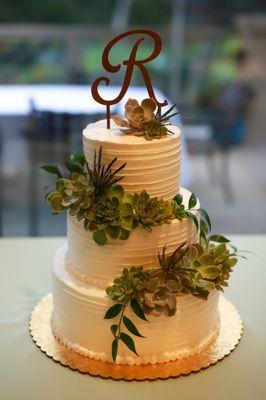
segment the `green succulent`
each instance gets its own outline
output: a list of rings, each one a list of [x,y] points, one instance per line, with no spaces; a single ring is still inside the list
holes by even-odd
[[[103,245],[107,243],[108,238],[126,240],[129,236],[131,231],[136,225],[132,206],[133,198],[131,195],[125,193],[121,185],[116,185],[109,188],[104,195],[96,199],[93,205],[93,210],[91,219],[88,226],[89,230],[94,231],[93,236],[94,240],[100,245]]]
[[[151,231],[153,226],[162,225],[160,224],[169,223],[174,219],[174,215],[172,211],[172,207],[171,203],[157,198],[158,197],[151,198],[148,193],[144,190],[139,194],[134,194],[133,201],[133,205],[135,218],[138,224],[144,228],[148,231]]]
[[[60,212],[64,210],[69,210],[71,216],[76,216],[79,220],[83,218],[88,218],[92,206],[94,195],[94,188],[90,183],[87,177],[82,174],[75,172],[73,172],[70,177],[70,179],[62,178],[57,179],[56,184],[56,190],[50,193],[47,197],[47,199],[51,206],[54,212]]]
[[[171,273],[177,278],[180,283],[182,293],[189,293],[197,297],[207,299],[210,291],[215,288],[215,285],[211,282],[203,280],[198,270],[199,265],[198,260],[204,251],[198,243],[194,243],[196,244],[191,245],[185,249],[175,266],[171,269]]]
[[[175,315],[176,311],[177,297],[177,293],[180,292],[181,286],[177,279],[169,274],[165,271],[164,272],[162,269],[150,271],[150,278],[145,287],[142,291],[138,292],[137,297],[142,307],[145,314],[150,314],[157,317],[162,315],[171,316]]]
[[[142,290],[145,286],[149,279],[149,272],[144,270],[142,266],[137,267],[133,266],[129,269],[125,268],[121,276],[115,279],[113,284],[106,289],[107,295],[115,302],[125,305],[135,296],[137,292]]]
[[[212,243],[206,246],[196,243],[188,247],[185,253],[173,269],[173,273],[177,276],[181,283],[184,292],[189,292],[197,296],[206,298],[211,290],[215,289],[219,290],[223,290],[223,286],[228,286],[227,282],[232,271],[232,267],[237,263],[237,258],[231,254],[225,243],[216,244]]]
[[[122,175],[118,177],[117,174],[125,167],[126,163],[121,164],[117,169],[113,169],[114,164],[115,164],[117,160],[116,156],[106,167],[102,160],[102,145],[97,153],[95,149],[92,169],[86,162],[87,169],[87,173],[90,179],[90,181],[93,186],[95,190],[95,195],[102,195],[106,190],[112,186],[116,185],[119,181],[123,179]]]
[[[215,285],[216,289],[223,290],[223,286],[228,286],[227,282],[232,271],[233,267],[237,262],[237,257],[236,259],[235,254],[231,254],[225,243],[216,244],[210,243],[207,249],[208,250],[207,254],[204,259],[204,254],[200,257],[199,261],[201,265],[198,270],[200,273],[203,279],[211,280]]]
[[[161,122],[157,119],[151,119],[151,120],[143,124],[143,136],[144,136],[146,140],[160,139],[163,137],[167,136],[168,132],[169,132],[166,126],[161,124]]]

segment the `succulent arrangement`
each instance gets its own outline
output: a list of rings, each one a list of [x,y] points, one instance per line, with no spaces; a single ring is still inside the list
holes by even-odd
[[[141,226],[148,231],[151,231],[154,226],[160,225],[164,223],[170,223],[175,217],[172,208],[172,203],[163,200],[156,197],[151,198],[147,192],[144,190],[139,194],[134,194],[133,198],[133,202],[134,214],[137,224]]]
[[[211,290],[222,290],[226,286],[230,275],[239,255],[236,248],[230,245],[228,239],[220,235],[210,235],[211,223],[209,216],[205,210],[197,207],[197,199],[195,195],[191,194],[186,208],[180,193],[171,201],[165,201],[156,197],[150,197],[146,191],[132,195],[125,192],[123,188],[119,183],[122,178],[118,173],[125,167],[124,163],[118,168],[114,168],[116,157],[106,167],[102,161],[102,149],[95,153],[92,168],[87,163],[84,156],[75,154],[66,163],[67,173],[65,177],[57,166],[42,166],[44,170],[56,176],[55,189],[46,196],[54,213],[58,213],[66,210],[73,216],[84,223],[84,228],[93,232],[93,239],[100,245],[106,244],[108,240],[116,239],[127,240],[133,228],[140,227],[150,232],[154,227],[166,223],[170,223],[175,219],[181,220],[189,218],[193,221],[200,234],[200,242],[190,245],[182,244],[171,254],[166,254],[166,246],[158,257],[158,268],[146,269],[142,266],[134,266],[129,269],[125,268],[121,276],[116,278],[111,286],[105,290],[114,303],[106,312],[105,319],[119,318],[117,322],[110,327],[113,338],[112,345],[112,358],[116,361],[119,343],[123,343],[137,356],[137,352],[134,341],[134,336],[143,337],[133,322],[125,315],[128,305],[137,317],[148,322],[147,316],[159,317],[163,315],[171,317],[175,314],[179,296],[189,294],[206,300]],[[200,215],[200,222],[195,214],[196,210]]]
[[[106,289],[106,293],[115,303],[106,313],[104,319],[110,319],[120,316],[118,323],[111,326],[111,331],[113,336],[112,349],[112,356],[115,363],[118,350],[118,345],[121,341],[134,353],[138,356],[133,337],[122,331],[123,326],[134,336],[143,337],[130,319],[124,315],[128,305],[139,318],[148,322],[146,315],[157,317],[164,315],[171,317],[175,314],[179,296],[187,294],[206,300],[213,289],[223,291],[223,287],[227,286],[228,280],[234,266],[237,262],[238,253],[236,248],[231,249],[228,245],[229,240],[219,235],[213,235],[205,238],[199,243],[195,243],[191,245],[182,244],[171,254],[166,254],[166,246],[158,257],[158,268],[148,270],[141,266],[134,266],[129,269],[125,268],[121,276],[115,279],[113,284]]]
[[[106,167],[102,161],[102,148],[97,152],[95,151],[92,167],[88,165],[84,156],[75,154],[66,163],[67,173],[65,177],[57,166],[46,165],[42,167],[46,172],[56,175],[55,189],[48,193],[46,197],[51,206],[53,214],[68,211],[70,215],[83,222],[85,230],[93,231],[93,238],[97,244],[104,245],[110,240],[117,239],[124,240],[128,239],[133,229],[140,227],[150,232],[156,226],[167,223],[175,219],[181,220],[187,218],[191,218],[198,230],[199,224],[194,212],[196,210],[200,212],[204,220],[210,228],[210,220],[205,210],[195,208],[197,201],[195,195],[191,194],[187,209],[183,203],[183,198],[179,193],[171,202],[151,196],[144,190],[140,193],[130,194],[125,192],[123,187],[119,184],[122,178],[118,173],[125,167],[125,163],[114,169],[116,159],[115,157]]]
[[[146,98],[139,104],[137,100],[133,99],[128,100],[125,106],[125,120],[118,115],[114,115],[112,118],[115,123],[126,133],[138,136],[143,136],[146,140],[161,139],[169,134],[173,134],[169,128],[171,118],[178,114],[178,112],[173,112],[175,105],[174,105],[161,115],[161,110],[157,106],[156,102],[150,98]]]

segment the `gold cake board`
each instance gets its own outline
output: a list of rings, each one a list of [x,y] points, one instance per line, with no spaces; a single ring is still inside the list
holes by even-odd
[[[243,330],[243,326],[241,318],[237,310],[224,296],[220,296],[219,311],[220,309],[221,324],[218,336],[213,343],[201,352],[193,356],[183,359],[159,364],[135,366],[114,364],[97,360],[83,356],[64,346],[53,336],[50,322],[53,306],[52,295],[50,292],[38,303],[31,314],[29,326],[31,336],[36,344],[46,355],[62,365],[68,367],[73,370],[96,377],[109,378],[116,380],[137,381],[175,378],[205,369],[221,360],[232,352],[240,340]]]

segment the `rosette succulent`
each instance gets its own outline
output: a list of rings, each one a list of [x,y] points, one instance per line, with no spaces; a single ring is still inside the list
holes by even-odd
[[[231,254],[225,243],[218,244],[218,245],[212,243],[205,246],[197,243],[188,247],[183,255],[175,266],[172,271],[179,278],[182,288],[182,292],[188,293],[205,298],[207,298],[210,291],[214,289],[223,290],[223,286],[227,286],[227,281],[232,271],[232,267],[237,263],[237,259],[234,254]]]
[[[175,112],[171,114],[175,106],[173,106],[168,110],[165,113],[161,114],[159,110],[155,101],[150,98],[146,98],[139,104],[137,100],[133,99],[128,100],[125,106],[125,114],[126,120],[117,115],[113,116],[112,118],[117,125],[127,133],[136,135],[137,136],[144,136],[146,140],[158,139],[165,137],[168,133],[172,133],[168,128],[170,118],[178,114]]]
[[[163,314],[167,316],[172,316],[176,314],[177,295],[180,291],[180,285],[178,281],[172,276],[166,272],[162,270],[157,270],[150,272],[150,278],[146,285],[144,290],[140,291],[138,294],[138,299],[143,309],[144,313],[153,315],[154,316],[159,316]]]
[[[68,209],[72,216],[76,216],[79,220],[83,218],[88,218],[91,211],[94,194],[94,187],[90,183],[87,177],[82,174],[76,172],[72,172],[70,179],[62,178],[57,179],[56,184],[56,190],[50,193],[47,197],[47,199],[51,206],[54,212],[60,212],[64,210]]]
[[[115,279],[113,284],[106,289],[107,295],[115,302],[125,305],[128,303],[137,292],[143,290],[145,286],[149,279],[149,272],[144,270],[142,266],[138,267],[134,266],[129,269],[125,268],[121,276]]]
[[[130,195],[125,193],[122,186],[117,185],[109,188],[104,195],[96,199],[93,206],[92,216],[88,226],[89,230],[94,231],[93,236],[94,240],[99,244],[102,245],[106,244],[108,238],[125,240],[129,237],[130,233],[135,226],[134,214],[132,205],[133,201],[133,197]]]
[[[153,226],[160,225],[164,223],[170,223],[173,218],[174,220],[174,215],[172,211],[172,207],[171,203],[157,198],[158,197],[151,198],[145,190],[138,194],[134,194],[133,199],[133,205],[135,218],[138,224],[144,228],[148,231],[151,231]]]

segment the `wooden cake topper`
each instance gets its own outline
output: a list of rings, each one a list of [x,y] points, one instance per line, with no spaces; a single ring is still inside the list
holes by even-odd
[[[150,98],[154,100],[159,108],[168,105],[167,99],[160,103],[156,97],[151,82],[148,71],[144,65],[156,58],[160,53],[162,46],[162,41],[160,36],[156,33],[150,30],[142,29],[138,29],[123,33],[111,40],[104,49],[102,56],[102,64],[105,70],[110,73],[116,73],[120,70],[122,65],[126,66],[125,74],[120,93],[119,93],[117,97],[112,100],[108,100],[101,97],[99,93],[99,85],[103,82],[108,86],[110,83],[110,78],[102,76],[96,79],[92,84],[91,91],[92,95],[96,102],[106,106],[107,129],[110,129],[110,106],[119,103],[125,95],[129,87],[135,67],[138,67],[141,73]],[[113,46],[126,37],[140,34],[144,36],[138,39],[134,45],[129,56],[129,58],[116,65],[112,65],[109,59],[110,52]],[[149,56],[140,60],[137,57],[138,49],[141,42],[145,40],[145,35],[153,39],[153,51]]]

